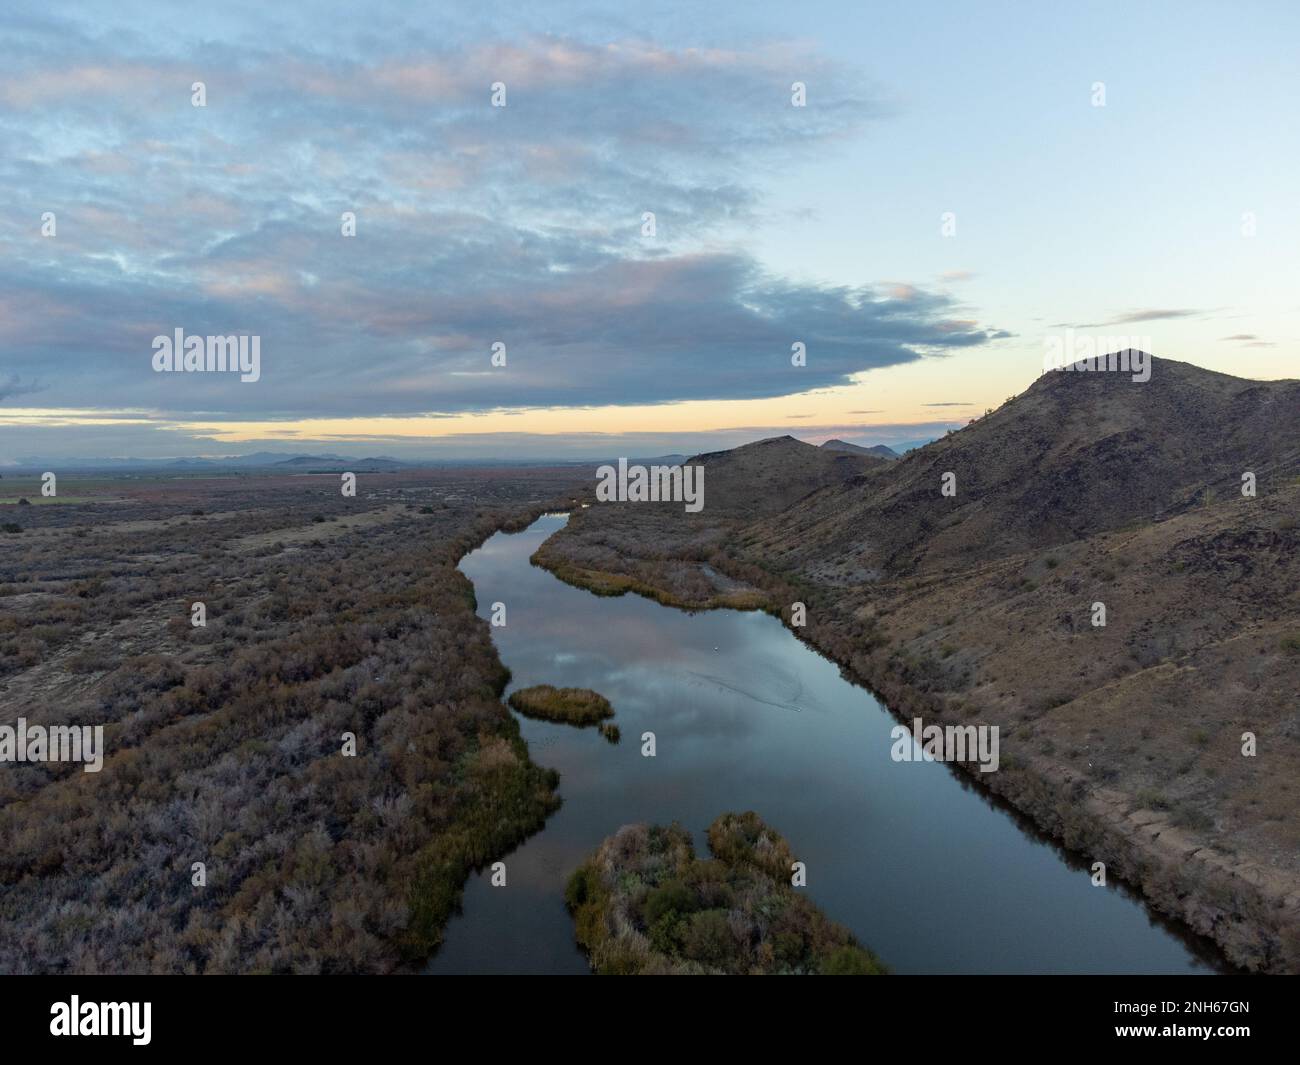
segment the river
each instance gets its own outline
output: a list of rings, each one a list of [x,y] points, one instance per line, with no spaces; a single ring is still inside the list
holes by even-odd
[[[1206,943],[1184,936],[1117,884],[1094,888],[1087,868],[940,763],[892,761],[890,729],[897,723],[869,692],[846,681],[837,666],[797,640],[775,617],[731,610],[686,613],[634,595],[608,599],[573,587],[529,563],[529,556],[568,519],[547,514],[521,533],[495,535],[460,563],[475,587],[480,615],[488,619],[495,601],[506,605],[506,625],[492,630],[501,659],[514,672],[510,690],[541,683],[591,688],[611,699],[623,740],[612,746],[594,730],[520,718],[533,760],[559,770],[563,806],[538,833],[505,858],[507,885],[494,888],[489,871],[470,877],[461,911],[448,925],[444,944],[427,969],[433,973],[586,973],[562,899],[566,877],[601,840],[625,823],[679,821],[694,833],[699,854],[707,854],[703,831],[720,812],[753,809],[785,836],[807,868],[807,893],[832,919],[846,925],[897,973],[1182,973],[1214,971],[1220,964]],[[642,757],[640,736],[655,733],[656,757]]]

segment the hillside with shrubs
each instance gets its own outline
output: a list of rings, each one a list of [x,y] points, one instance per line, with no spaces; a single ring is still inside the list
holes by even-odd
[[[1300,381],[1249,381],[1167,359],[1153,359],[1147,383],[1108,373],[1047,373],[999,409],[897,460],[864,464],[855,476],[828,477],[825,450],[787,437],[737,448],[729,461],[707,455],[706,505],[697,515],[668,504],[599,504],[577,512],[533,557],[565,580],[608,594],[634,591],[689,610],[725,606],[765,609],[874,693],[902,720],[998,727],[1003,751],[999,772],[973,776],[1074,852],[1138,889],[1150,904],[1219,944],[1230,961],[1251,970],[1300,972],[1300,822],[1294,815],[1300,770],[1300,531]]]

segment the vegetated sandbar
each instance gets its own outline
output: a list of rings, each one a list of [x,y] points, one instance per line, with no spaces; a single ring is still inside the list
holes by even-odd
[[[575,920],[575,935],[598,975],[665,974],[788,974],[877,975],[888,970],[842,926],[828,919],[792,882],[796,862],[787,842],[753,812],[721,814],[707,830],[713,860],[696,859],[690,833],[677,822],[667,827],[638,824],[623,826],[569,877],[565,900]]]
[[[613,707],[606,698],[593,690],[582,688],[559,688],[544,684],[517,690],[509,696],[509,705],[520,713],[533,718],[579,726],[595,725],[614,715]]]

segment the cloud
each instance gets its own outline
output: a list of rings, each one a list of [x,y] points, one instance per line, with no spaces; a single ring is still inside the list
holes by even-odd
[[[1181,319],[1195,316],[1206,312],[1190,309],[1143,309],[1116,316],[1103,324],[1108,325],[1130,324],[1158,320]]]
[[[1101,322],[1079,323],[1062,322],[1052,323],[1050,328],[1091,329],[1141,323],[1151,321],[1184,319],[1206,315],[1213,312],[1206,309],[1140,309],[1121,314]]]
[[[1084,327],[1088,328],[1140,323],[1149,321],[1183,319],[1197,316],[1208,313],[1204,310],[1190,309],[1140,309],[1115,316],[1109,320]]]
[[[947,297],[918,290],[904,302],[868,287],[831,287],[794,283],[768,275],[743,253],[708,253],[630,259],[555,240],[545,247],[512,249],[509,237],[480,228],[478,243],[445,241],[437,254],[417,263],[419,234],[391,232],[382,240],[347,245],[287,227],[277,234],[264,231],[256,258],[218,248],[190,268],[205,281],[198,292],[160,281],[49,279],[40,272],[0,267],[0,283],[36,313],[0,322],[0,342],[15,352],[18,365],[57,366],[55,405],[146,405],[165,411],[218,410],[250,412],[360,414],[460,411],[497,406],[541,406],[780,396],[844,382],[864,370],[983,344],[991,335],[974,322],[952,322]],[[153,373],[151,341],[179,326],[189,335],[252,333],[261,336],[261,381],[243,385],[233,375]],[[316,275],[312,282],[262,260],[268,249],[301,243]],[[507,367],[495,370],[488,361],[494,341],[506,344]],[[791,366],[791,344],[806,344],[807,366]]]
[[[47,386],[37,383],[23,384],[20,375],[12,374],[5,380],[0,380],[0,402],[16,396],[42,392]]]
[[[149,40],[146,31],[107,35],[71,20],[31,17],[15,31],[20,44],[0,77],[0,120],[9,148],[1,157],[0,344],[16,373],[45,377],[51,407],[148,408],[161,416],[265,417],[370,415],[782,396],[842,383],[865,370],[976,347],[1001,336],[943,293],[907,282],[843,286],[789,280],[763,269],[745,245],[764,199],[760,176],[871,127],[890,107],[857,73],[794,44],[773,41],[735,50],[672,46],[625,35],[599,40],[529,31],[507,39],[450,23],[440,38],[394,16],[355,40],[322,27],[311,48],[208,21],[173,40]],[[153,373],[152,340],[180,328],[192,335],[256,334],[261,340],[261,380],[245,385],[230,375]],[[818,88],[807,108],[790,107],[791,69]],[[32,223],[48,210],[57,216],[57,237],[42,237]],[[498,80],[507,86],[507,107],[491,107],[489,86]],[[190,84],[207,85],[207,107],[191,107]],[[794,342],[807,345],[807,366],[790,365]],[[506,367],[488,361],[497,341],[507,345]],[[340,233],[344,211],[356,216],[356,236]],[[655,236],[643,236],[644,212],[654,213]]]

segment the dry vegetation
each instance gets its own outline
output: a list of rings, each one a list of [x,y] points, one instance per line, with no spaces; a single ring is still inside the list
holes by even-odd
[[[786,841],[752,812],[721,815],[707,830],[713,860],[696,859],[690,834],[678,823],[665,828],[641,824],[625,826],[608,839],[570,878],[565,897],[575,921],[577,942],[588,952],[593,969],[601,975],[722,974],[797,974],[864,975],[884,973],[884,966],[843,927],[828,920],[804,894],[791,886],[793,855]]]
[[[0,537],[0,722],[104,724],[108,756],[98,775],[67,765],[0,765],[0,972],[385,972],[423,962],[435,948],[466,876],[538,829],[558,804],[555,774],[533,764],[500,694],[508,680],[457,560],[501,525],[516,527],[567,494],[573,471],[460,471],[361,476],[357,499],[341,498],[336,477],[238,477],[168,482],[115,478],[89,486],[90,501],[21,508],[21,533]],[[191,604],[205,603],[207,626],[191,627]],[[193,885],[195,862],[206,865],[206,887]],[[345,732],[356,736],[356,757],[343,754]]]
[[[579,726],[597,725],[614,714],[613,707],[605,697],[590,689],[574,688],[559,688],[549,685],[538,685],[514,691],[509,698],[509,705],[520,713],[534,718]]]

